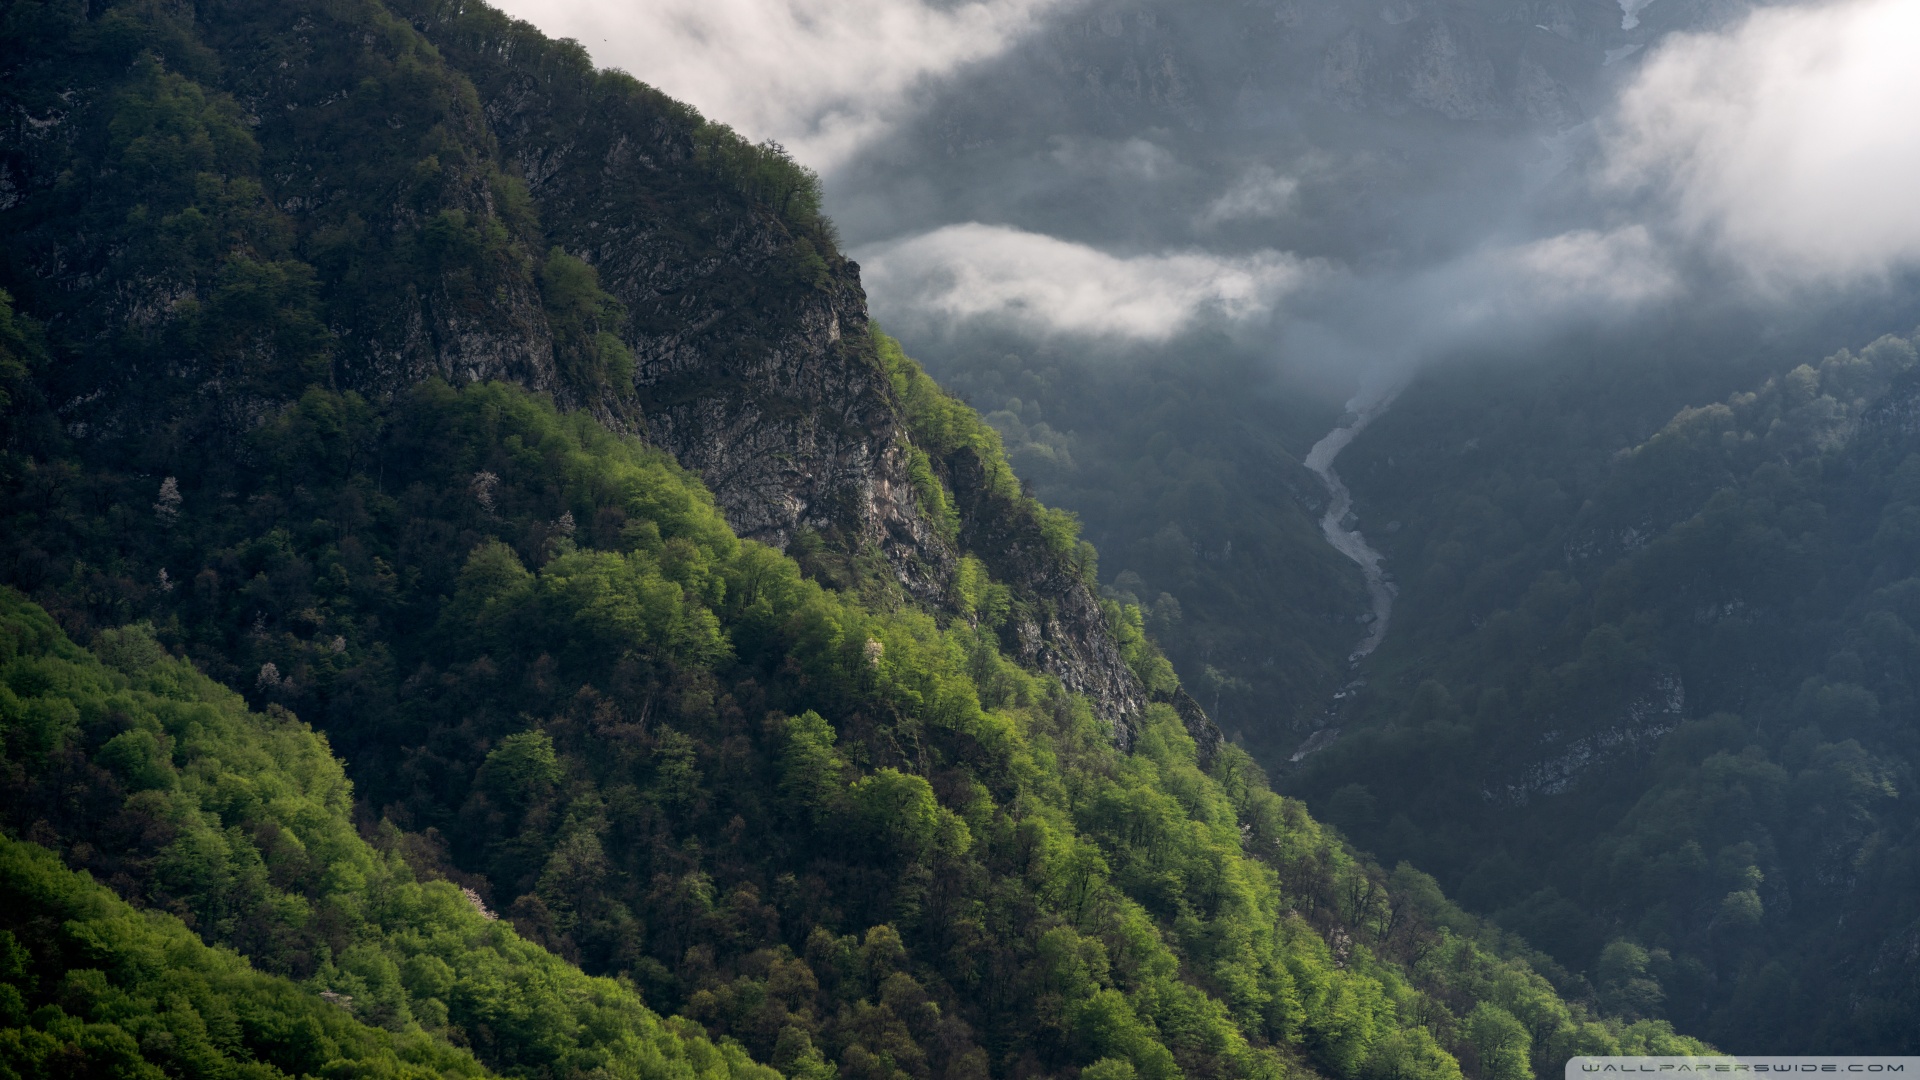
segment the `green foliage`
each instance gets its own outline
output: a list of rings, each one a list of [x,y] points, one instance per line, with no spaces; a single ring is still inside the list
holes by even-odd
[[[555,246],[542,266],[539,279],[549,324],[553,332],[557,363],[561,376],[574,386],[590,387],[608,395],[625,396],[631,393],[635,362],[631,352],[618,336],[626,321],[625,307],[601,288],[596,268]]]
[[[964,449],[980,460],[987,490],[994,496],[1015,503],[1022,495],[1020,483],[1005,459],[998,435],[963,403],[945,392],[904,352],[898,341],[875,328],[872,341],[880,362],[887,373],[916,447],[922,452],[944,460]],[[928,492],[921,494],[929,508],[949,504],[943,489],[938,495]]]
[[[821,212],[822,193],[818,174],[795,162],[779,143],[769,140],[757,144],[747,141],[727,125],[709,121],[699,125],[693,138],[697,160],[712,172],[714,176],[752,202],[765,206],[796,229],[832,240],[831,225]]]
[[[487,756],[481,768],[480,782],[484,789],[496,799],[519,804],[531,803],[549,794],[563,776],[552,741],[545,733],[536,731],[507,736]]]
[[[1105,597],[1139,609],[1146,630],[1214,720],[1263,761],[1274,762],[1292,747],[1294,729],[1319,721],[1329,698],[1348,677],[1346,659],[1364,631],[1339,613],[1359,613],[1368,605],[1357,568],[1323,542],[1315,519],[1325,490],[1297,461],[1339,410],[1278,382],[1271,360],[1212,335],[1198,333],[1140,356],[1106,343],[1091,349],[1053,341],[1042,347],[986,334],[945,345],[928,363],[942,384],[982,413],[1011,467],[1041,502],[1074,511],[1085,540],[1097,546]]]
[[[420,883],[397,856],[370,848],[350,822],[351,789],[325,741],[277,707],[265,717],[157,646],[143,625],[103,633],[100,651],[113,668],[70,644],[45,614],[9,591],[0,593],[0,725],[13,774],[4,792],[8,823],[59,837],[68,859],[88,866],[155,910],[144,917],[65,871],[50,876],[24,845],[9,844],[1,881],[22,891],[1,906],[19,927],[40,925],[37,905],[68,904],[72,917],[107,920],[99,938],[128,951],[124,978],[108,956],[67,953],[66,966],[104,965],[123,990],[154,1002],[209,993],[242,1010],[242,1024],[312,1026],[302,1015],[329,1020],[316,1032],[348,1048],[283,1067],[312,1072],[331,1057],[392,1057],[475,1073],[479,1068],[422,1032],[458,1042],[503,1075],[535,1077],[599,1068],[656,1076],[768,1077],[734,1047],[717,1047],[650,1012],[628,985],[590,978],[517,935],[446,882]],[[483,780],[533,800],[559,780],[551,743],[533,732],[506,740],[488,756]],[[244,963],[200,945],[187,930],[239,951],[259,968],[306,980],[306,991],[246,970]],[[156,979],[155,971],[176,966],[212,980],[204,992]],[[242,1040],[265,1060],[285,1063],[267,1034]],[[116,997],[106,1020],[153,1011]],[[338,1030],[359,1030],[357,1020],[399,1033],[344,1036]],[[43,968],[42,987],[51,994],[64,969]],[[338,1008],[309,996],[319,990],[339,996]]]
[[[785,744],[779,752],[779,791],[802,810],[820,820],[837,805],[846,787],[845,776],[850,766],[835,748],[836,732],[818,713],[810,711],[788,719],[785,725]]]
[[[14,410],[16,397],[30,386],[29,377],[41,361],[43,347],[38,340],[37,326],[16,313],[11,296],[0,289],[0,409],[10,416]]]
[[[956,849],[955,854],[964,854],[967,836],[964,823],[939,806],[926,779],[884,767],[850,785],[846,793],[849,815],[860,842],[903,864],[926,862],[937,839],[947,841],[946,846]]]
[[[1530,1059],[1531,1041],[1527,1029],[1510,1013],[1496,1005],[1482,1002],[1467,1017],[1465,1023],[1467,1035],[1477,1054],[1480,1076],[1488,1080],[1523,1080],[1532,1075]]]
[[[1137,605],[1117,603],[1109,599],[1101,601],[1107,624],[1114,632],[1115,641],[1130,669],[1150,695],[1159,698],[1166,698],[1179,688],[1180,682],[1171,664],[1145,631],[1143,614]]]
[[[910,445],[907,452],[909,456],[908,470],[921,509],[941,536],[951,544],[958,541],[959,517],[945,486],[936,474],[931,461],[926,452],[917,446]]]
[[[108,859],[95,868],[271,969],[307,976],[397,1022],[462,1033],[491,1068],[525,1073],[628,1053],[622,1027],[589,1026],[571,1043],[538,986],[587,996],[636,1025],[653,1022],[615,984],[582,980],[505,925],[596,972],[626,976],[657,1005],[804,1075],[883,1078],[1125,1063],[1139,1076],[1267,1076],[1302,1067],[1334,1075],[1448,1075],[1443,1047],[1468,1045],[1452,1019],[1511,982],[1561,1025],[1623,1039],[1559,1000],[1522,964],[1435,927],[1434,918],[1469,923],[1417,887],[1404,893],[1266,787],[1246,755],[1224,747],[1206,771],[1174,710],[1154,705],[1134,755],[1120,755],[1084,703],[1005,660],[991,626],[876,610],[805,579],[793,561],[732,535],[702,488],[661,454],[507,387],[428,385],[382,406],[315,389],[254,435],[249,466],[189,470],[176,518],[129,528],[181,586],[123,598],[160,636],[247,689],[277,721],[246,712],[134,629],[101,635],[102,652],[126,668],[133,705],[113,706],[168,750],[177,782],[168,789],[147,741],[121,743],[95,780],[110,803],[186,825],[158,850],[125,856],[83,819],[46,817],[70,857]],[[51,681],[7,677],[22,703],[5,741],[32,779],[79,752],[91,762],[118,733],[85,720],[114,710],[43,690],[75,680],[70,667]],[[366,848],[348,823],[348,786],[323,744],[280,709],[317,719],[355,768],[360,798],[391,820],[387,855]],[[88,666],[40,616],[10,632],[41,650],[21,670],[47,671],[49,651]],[[493,922],[447,885],[415,885],[401,857],[465,882],[506,918]],[[75,619],[97,602],[62,590],[72,573],[45,580],[44,595]],[[63,494],[81,507],[121,480],[103,470]],[[1136,617],[1119,614],[1134,661],[1157,680]],[[15,519],[49,541],[73,511]],[[53,787],[34,778],[12,806],[51,807]],[[162,685],[208,705],[141,704]],[[968,587],[981,607],[996,602],[977,570]],[[1449,939],[1452,967],[1422,960]],[[507,977],[534,997],[500,998]]]
[[[84,874],[66,870],[52,853],[30,844],[0,836],[0,1077],[15,1080],[59,1075],[154,1080],[167,1076],[237,1076],[256,1080],[307,1075],[374,1077],[400,1080],[487,1075],[470,1054],[433,1038],[415,1024],[389,1030],[358,1019],[354,1000],[338,995],[327,1001],[312,989],[255,971],[231,952],[207,947],[175,918],[136,910]]]
[[[899,346],[899,342],[875,328],[872,333],[874,351],[890,380],[914,447],[910,471],[922,508],[950,540],[958,538],[963,548],[978,546],[984,537],[958,537],[959,513],[949,488],[960,483],[979,504],[970,510],[970,517],[990,517],[1034,534],[1041,545],[1090,583],[1097,580],[1097,555],[1092,545],[1079,539],[1079,519],[1069,511],[1048,507],[1026,493],[1007,460],[999,434],[966,404],[940,388]]]

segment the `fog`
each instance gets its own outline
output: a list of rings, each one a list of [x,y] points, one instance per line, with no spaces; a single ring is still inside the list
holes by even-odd
[[[941,76],[1000,51],[1069,0],[984,0],[955,4],[925,4],[908,0],[623,0],[496,0],[496,6],[556,37],[575,38],[587,47],[599,65],[621,68],[756,140],[776,139],[814,168],[828,169],[860,147],[882,137],[915,106],[916,93]]]
[[[1163,342],[1205,315],[1236,322],[1270,319],[1280,299],[1302,287],[1315,273],[1314,266],[1282,252],[1266,251],[1246,256],[1220,256],[1197,250],[1124,257],[1040,234],[1004,227],[971,223],[941,228],[896,242],[873,245],[862,251],[870,295],[876,311],[902,314],[916,323],[989,318],[1018,324],[1032,331]]]
[[[1660,207],[1686,238],[1712,245],[1732,270],[1771,286],[1881,278],[1920,259],[1920,127],[1912,121],[1920,107],[1920,68],[1913,51],[1920,38],[1920,6],[1908,0],[1864,0],[1759,11],[1728,34],[1675,36],[1652,55],[1625,93],[1607,134],[1602,186],[1614,191],[1655,190]]]
[[[1506,18],[1501,5],[1254,2],[1214,6],[1163,0],[984,0],[980,2],[739,0],[508,0],[505,7],[755,137],[776,138],[825,176],[829,202],[884,323],[922,335],[929,350],[973,327],[1049,340],[1079,339],[1090,355],[1119,340],[1150,347],[1203,322],[1269,348],[1277,366],[1337,387],[1477,348],[1544,346],[1558,333],[1630,326],[1677,312],[1721,320],[1735,338],[1759,316],[1817,324],[1828,306],[1877,291],[1889,300],[1920,256],[1920,66],[1910,62],[1920,11],[1910,0],[1754,4],[1730,0],[1572,0],[1532,26]]]

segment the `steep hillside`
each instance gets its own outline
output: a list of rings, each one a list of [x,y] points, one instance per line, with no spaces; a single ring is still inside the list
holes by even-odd
[[[6,214],[5,282],[64,349],[46,388],[68,437],[150,470],[174,448],[233,440],[313,381],[381,401],[427,378],[513,381],[649,437],[702,475],[741,532],[782,547],[800,541],[822,571],[951,607],[959,550],[921,511],[915,447],[869,333],[855,268],[838,254],[818,208],[818,181],[771,146],[754,146],[622,74],[595,72],[577,47],[553,43],[478,4],[388,8],[370,1],[344,4],[211,3],[179,10],[117,5],[90,15],[72,4],[27,2],[9,9],[4,55],[8,134],[0,148],[0,211]],[[1123,740],[1143,701],[1103,626],[1070,542],[1030,553],[1039,573],[1009,582],[1021,606],[1008,645],[1089,696]],[[1035,510],[1017,500],[994,513],[1027,517]]]
[[[6,392],[0,630],[0,799],[8,832],[92,873],[179,950],[184,928],[394,1038],[365,1051],[521,1076],[798,1076],[821,1080],[1302,1076],[1517,1080],[1581,1051],[1699,1048],[1658,1022],[1627,1023],[1561,997],[1520,944],[1462,915],[1419,873],[1375,867],[1280,797],[1185,692],[1132,608],[1095,596],[1093,549],[1022,489],[991,430],[871,326],[804,171],[479,5],[209,2],[198,5],[17,3],[5,14],[4,279],[20,307],[0,298],[0,390]],[[103,1025],[131,1008],[104,990],[68,999]],[[11,841],[20,878],[72,882]],[[61,1017],[38,1009],[21,1021],[65,1039]]]
[[[1368,517],[1405,523],[1382,541],[1405,583],[1399,620],[1335,746],[1313,757],[1291,783],[1370,849],[1432,869],[1465,901],[1594,977],[1602,1002],[1641,1016],[1661,1016],[1723,1043],[1767,1049],[1913,1048],[1916,998],[1907,951],[1916,933],[1914,783],[1914,543],[1913,342],[1895,336],[1794,369],[1720,403],[1685,409],[1645,442],[1608,455],[1605,403],[1500,392],[1500,372],[1477,383],[1456,373],[1451,394],[1413,395],[1358,442],[1350,471]],[[1498,416],[1467,441],[1445,414],[1459,407]],[[1506,451],[1549,426],[1566,438],[1534,437],[1530,456]]]
[[[466,1050],[508,1075],[562,1075],[578,1071],[764,1080],[774,1075],[733,1047],[714,1047],[684,1023],[662,1022],[628,985],[588,977],[522,937],[444,880],[420,885],[397,856],[372,849],[349,821],[351,789],[325,741],[283,710],[251,715],[240,697],[166,655],[144,625],[100,634],[97,656],[72,645],[44,613],[10,591],[0,594],[0,732],[5,738],[4,818],[7,832],[50,847],[149,912],[143,917],[73,875],[50,870],[31,844],[6,840],[7,927],[33,955],[6,972],[28,1001],[52,999],[52,1013],[32,1012],[32,1026],[54,1038],[113,1049],[128,1039],[109,1031],[70,1032],[62,1020],[128,1025],[168,1075],[190,1070],[197,1055],[259,1057],[295,1076],[339,1058],[394,1056],[439,1074],[480,1071]],[[160,1032],[204,1025],[197,1039],[155,1051],[136,1001],[176,995],[195,1003],[184,1015],[158,1018]],[[232,954],[201,948],[194,934],[281,978],[252,974]],[[15,1054],[36,1053],[37,1036],[22,1034]],[[11,1027],[30,1019],[23,1006],[6,1019]]]
[[[160,636],[235,673],[277,720],[231,719],[196,744],[164,708],[88,702],[83,675],[110,691],[113,678],[70,652],[82,673],[47,672],[58,635],[34,629],[15,686],[13,823],[145,901],[177,910],[270,968],[321,979],[354,942],[353,898],[375,872],[339,873],[343,859],[374,860],[350,830],[338,769],[247,751],[301,708],[356,765],[362,806],[401,831],[386,842],[426,873],[448,875],[555,953],[636,982],[649,1001],[733,1038],[784,1070],[879,1077],[1050,1073],[1111,1058],[1147,1075],[1267,1075],[1290,1065],[1345,1077],[1381,1067],[1443,1077],[1492,1030],[1544,1069],[1570,1048],[1667,1041],[1660,1027],[1625,1031],[1588,1020],[1414,876],[1370,869],[1264,785],[1243,753],[1219,745],[1203,756],[1173,707],[1151,705],[1132,755],[1119,753],[1084,701],[1003,658],[992,630],[1006,596],[984,573],[974,578],[977,622],[877,611],[805,579],[795,562],[732,534],[701,487],[663,456],[504,386],[426,384],[381,410],[316,389],[252,437],[247,506],[146,510],[149,557],[183,584],[156,591]],[[187,697],[220,696],[136,630],[101,632],[101,649],[183,683]],[[164,791],[204,807],[226,772],[262,793],[219,810],[214,832],[175,831]],[[320,777],[321,811],[266,796],[286,769]],[[246,815],[260,804],[330,838],[317,842]],[[362,930],[380,944],[421,918],[405,909]],[[94,488],[75,490],[56,518],[85,526]],[[1128,645],[1151,680],[1166,676],[1137,636]],[[261,867],[246,874],[193,869],[209,857]]]
[[[0,1075],[12,1080],[56,1076],[158,1077],[163,1075],[277,1077],[322,1074],[420,1078],[489,1076],[470,1056],[416,1030],[396,1034],[352,1018],[351,999],[302,990],[288,980],[259,974],[232,954],[208,947],[176,920],[146,916],[36,845],[0,837],[0,1050]]]

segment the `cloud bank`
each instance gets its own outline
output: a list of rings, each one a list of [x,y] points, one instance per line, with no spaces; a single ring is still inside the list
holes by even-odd
[[[1282,298],[1304,285],[1315,272],[1311,264],[1287,254],[1269,251],[1246,256],[1219,256],[1196,251],[1123,257],[1048,236],[1007,227],[972,223],[945,227],[902,241],[872,246],[858,252],[877,310],[907,312],[946,323],[981,318],[1016,322],[1034,330],[1162,342],[1204,316],[1244,322],[1269,315]]]
[[[1920,126],[1919,3],[1909,0],[1856,0],[1760,10],[1727,33],[1671,37],[1649,56],[1623,97],[1605,138],[1604,185],[1615,192],[1652,192],[1687,237],[1704,241],[1743,272],[1768,285],[1859,281],[1920,263]]]
[[[1037,25],[1038,19],[1069,0],[974,0],[962,3],[928,3],[921,0],[834,0],[830,4],[803,0],[493,0],[498,7],[554,36],[579,39],[599,65],[618,67],[755,139],[778,139],[805,164],[827,170],[893,126],[911,106],[912,93],[926,81],[1001,52]]]
[[[1257,220],[1282,218],[1293,212],[1301,183],[1298,177],[1282,174],[1267,166],[1256,166],[1244,174],[1227,190],[1207,205],[1195,218],[1195,226],[1200,229],[1212,229],[1230,223]]]
[[[1604,316],[1628,311],[1674,293],[1679,278],[1645,226],[1632,225],[1609,231],[1577,230],[1509,247],[1492,249],[1473,260],[1481,289],[1508,318],[1566,318],[1583,312]]]
[[[1159,228],[1128,231],[1169,245],[1152,254],[1125,256],[1046,235],[1075,228],[1058,205],[1002,215],[989,206],[927,206],[887,228],[906,231],[857,251],[879,316],[941,328],[979,321],[1099,339],[1164,342],[1199,320],[1227,321],[1257,335],[1278,328],[1283,340],[1339,342],[1337,366],[1400,365],[1589,321],[1627,320],[1660,305],[1770,296],[1781,286],[1854,283],[1920,266],[1920,127],[1920,67],[1909,56],[1920,35],[1920,0],[1811,0],[1798,6],[1768,6],[1723,32],[1672,36],[1631,57],[1638,67],[1602,120],[1583,131],[1557,202],[1497,211],[1449,245],[1374,260],[1359,252],[1351,270],[1280,251],[1301,235],[1309,246],[1326,239],[1310,227],[1330,185],[1314,153],[1203,174],[1154,133],[1057,132],[1025,161],[1062,177],[1063,191],[1125,186]],[[1079,0],[499,0],[508,11],[585,44],[599,63],[619,66],[755,138],[777,138],[810,165],[828,171],[894,130],[962,69],[1002,54]],[[1438,187],[1407,215],[1413,227],[1448,213],[1478,214],[1477,193]],[[945,222],[1012,218],[1026,228]],[[1620,0],[1629,23],[1651,0]]]

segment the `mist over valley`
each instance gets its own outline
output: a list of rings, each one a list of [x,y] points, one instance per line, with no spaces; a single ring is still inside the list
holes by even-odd
[[[1384,859],[1407,859],[1605,989],[1647,975],[1664,998],[1646,1011],[1739,1046],[1907,1045],[1878,1021],[1740,1002],[1816,991],[1757,990],[1761,972],[1827,934],[1783,911],[1777,937],[1728,942],[1720,903],[1739,889],[1669,896],[1613,883],[1606,859],[1746,860],[1786,909],[1823,890],[1758,807],[1747,824],[1703,831],[1694,811],[1652,810],[1678,776],[1660,754],[1712,760],[1705,747],[1661,750],[1669,731],[1742,716],[1722,754],[1803,737],[1838,746],[1865,734],[1843,723],[1806,727],[1804,698],[1846,633],[1828,619],[1874,608],[1891,566],[1838,581],[1836,538],[1789,527],[1780,540],[1822,569],[1753,568],[1719,603],[1746,612],[1761,581],[1803,598],[1755,617],[1798,642],[1788,653],[1754,653],[1698,614],[1626,634],[1620,668],[1575,676],[1601,635],[1655,616],[1610,609],[1648,546],[1738,488],[1739,470],[1706,462],[1691,503],[1615,512],[1633,467],[1698,410],[1778,386],[1791,370],[1915,326],[1916,214],[1902,192],[1920,167],[1920,142],[1895,118],[1920,92],[1900,53],[1917,29],[1907,4],[1658,3],[1081,4],[1022,10],[1023,26],[960,66],[931,60],[907,93],[875,94],[873,136],[813,158],[881,320],[999,430],[1022,477],[1041,498],[1081,514],[1109,594],[1136,605],[1201,703],[1279,779]],[[1322,523],[1331,496],[1307,453],[1352,408],[1385,414],[1339,455],[1344,521]],[[1875,408],[1873,390],[1816,387],[1818,407],[1858,418]],[[1898,774],[1912,715],[1883,712],[1887,742],[1863,741]],[[1532,638],[1488,634],[1547,593],[1557,597]],[[798,114],[763,130],[805,153],[827,125]],[[1864,971],[1906,913],[1861,933],[1850,972]],[[1859,804],[1840,816],[1876,822],[1832,851],[1905,830]],[[1891,872],[1845,887],[1871,908],[1901,889]],[[1597,966],[1616,941],[1652,956],[1627,976]],[[1817,453],[1840,453],[1866,429],[1842,420]],[[1771,677],[1713,690],[1743,663]],[[1883,709],[1904,709],[1870,680],[1854,682]],[[728,70],[729,49],[708,43],[711,79]],[[1329,536],[1364,560],[1328,557]],[[1659,841],[1636,837],[1664,813]]]
[[[1920,4],[1891,0],[11,0],[0,29],[0,1075],[614,1077],[743,1080],[1514,1080],[1556,1076],[1578,1054],[1920,1054],[1920,201]]]

